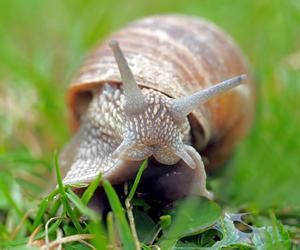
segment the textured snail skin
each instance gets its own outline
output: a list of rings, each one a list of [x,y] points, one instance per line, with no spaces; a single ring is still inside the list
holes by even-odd
[[[70,184],[78,182],[88,182],[93,180],[100,172],[105,174],[105,178],[109,179],[113,183],[120,183],[129,179],[134,173],[137,167],[136,163],[153,155],[160,163],[170,165],[178,163],[180,158],[169,150],[170,147],[176,147],[183,142],[189,144],[191,143],[190,136],[190,127],[186,118],[179,126],[169,114],[168,109],[168,100],[172,100],[156,91],[147,89],[142,90],[148,108],[141,114],[135,116],[130,120],[124,113],[124,95],[121,89],[105,84],[102,90],[95,95],[82,121],[82,125],[77,135],[73,138],[74,141],[67,145],[61,155],[61,165],[71,165],[71,169],[66,174],[64,180],[64,184]],[[212,195],[206,190],[206,176],[203,165],[202,171],[195,166],[194,176],[198,176],[198,187],[196,193],[209,197]],[[125,136],[135,142],[128,152],[128,155],[123,155],[122,159],[112,157],[112,154],[121,143]],[[181,174],[187,172],[182,170]],[[77,150],[72,150],[74,146]],[[157,172],[155,169],[152,174]]]
[[[177,15],[168,15],[145,18],[133,23],[113,34],[90,54],[80,69],[68,91],[68,101],[71,116],[70,121],[71,127],[76,134],[61,154],[60,161],[65,183],[88,182],[102,172],[107,179],[116,184],[131,179],[138,168],[141,160],[153,155],[159,163],[185,165],[179,159],[187,155],[175,154],[173,149],[178,145],[184,145],[184,152],[190,156],[187,166],[197,165],[195,172],[196,182],[199,182],[198,194],[210,197],[205,187],[206,176],[200,154],[205,161],[207,170],[211,170],[223,164],[228,158],[241,137],[247,132],[252,122],[254,106],[254,85],[250,78],[248,82],[201,104],[180,122],[171,114],[170,102],[193,94],[224,80],[243,74],[250,75],[244,59],[239,49],[229,37],[212,23],[202,19]],[[125,101],[120,72],[114,56],[108,44],[113,39],[119,42],[133,76],[147,103],[145,111],[143,102],[134,98],[132,103],[140,103],[142,113],[128,115],[131,111],[123,108],[130,100]]]

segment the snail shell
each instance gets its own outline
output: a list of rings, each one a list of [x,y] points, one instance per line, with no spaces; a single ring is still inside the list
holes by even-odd
[[[200,184],[200,194],[209,196],[205,186],[205,173],[200,155],[204,159],[206,170],[211,171],[222,165],[226,161],[241,138],[249,129],[253,118],[254,106],[254,87],[243,55],[232,39],[212,23],[199,18],[177,15],[164,15],[141,19],[114,33],[92,51],[83,64],[69,88],[67,96],[70,113],[70,127],[76,134],[61,154],[60,161],[65,183],[89,182],[101,172],[114,184],[132,178],[141,160],[152,155],[161,163],[175,165],[181,159],[193,158],[197,174]],[[167,146],[156,137],[151,139],[152,134],[146,129],[155,127],[164,130],[171,123],[176,127],[181,141],[186,147],[189,157],[178,153],[176,158],[172,152],[165,150]],[[192,110],[188,109],[190,104],[185,103],[184,109],[178,103],[188,100],[184,99],[209,87],[213,93],[217,83],[245,73],[248,77],[247,82],[238,86],[235,84],[225,90],[220,90],[218,96],[212,95],[192,105]],[[138,132],[146,132],[147,142],[141,141],[135,145],[135,153],[125,152],[129,146],[129,133],[124,127],[126,122],[132,126],[140,126]],[[159,149],[155,148],[156,152],[161,150],[160,154],[153,153],[154,145],[163,144]],[[159,103],[163,115],[157,111],[154,103]],[[135,81],[136,86],[130,86],[125,81]],[[151,109],[142,114],[147,108],[147,103],[152,103]],[[236,77],[232,82],[239,82],[244,77]],[[122,51],[115,41],[109,45],[110,40],[119,41]],[[148,112],[158,112],[158,116],[152,116]],[[179,116],[176,112],[183,112],[185,116]],[[168,133],[176,133],[171,128]],[[172,109],[173,115],[167,113]],[[125,96],[131,91],[131,95]],[[137,118],[138,124],[134,123]]]

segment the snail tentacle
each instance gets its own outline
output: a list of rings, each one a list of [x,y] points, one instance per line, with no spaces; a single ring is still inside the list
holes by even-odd
[[[220,94],[224,93],[237,86],[241,84],[243,80],[247,78],[245,74],[241,74],[243,75],[236,76],[216,84],[212,86],[199,91],[189,96],[183,97],[179,99],[173,101],[173,103],[171,107],[171,112],[174,118],[179,121],[183,120],[186,116],[194,110],[197,109],[200,104],[207,101]]]
[[[132,72],[121,49],[117,40],[111,40],[109,44],[112,50],[120,72],[123,85],[124,93],[126,102],[125,103],[125,109],[126,113],[133,114],[139,113],[146,109],[146,103],[144,99],[143,95],[135,80]]]
[[[177,149],[176,148],[174,153],[184,161],[190,168],[195,169],[197,166],[197,162],[195,160],[189,153],[184,146],[183,144],[181,147],[180,145]]]
[[[210,199],[214,198],[213,197],[213,194],[207,190],[206,185],[206,179],[207,177],[204,164],[200,155],[192,146],[183,144],[183,145],[177,148],[175,152],[188,166],[195,170],[195,173],[200,181],[197,184],[196,189],[197,193]]]

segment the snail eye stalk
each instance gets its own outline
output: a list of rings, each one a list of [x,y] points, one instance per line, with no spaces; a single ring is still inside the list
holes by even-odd
[[[123,85],[124,92],[125,98],[125,112],[129,114],[136,114],[141,112],[145,110],[147,105],[144,99],[142,92],[138,86],[135,80],[132,72],[121,49],[117,40],[111,40],[109,44],[109,45],[112,50],[119,69]]]
[[[205,89],[199,91],[195,93],[190,96],[179,98],[181,99],[174,100],[171,107],[171,111],[172,115],[176,120],[181,121],[186,118],[186,116],[198,107],[200,103],[206,102],[207,101],[213,98],[218,95],[226,92],[242,83],[242,81],[247,79],[247,75],[243,74],[242,75],[236,76],[230,79],[223,81]]]

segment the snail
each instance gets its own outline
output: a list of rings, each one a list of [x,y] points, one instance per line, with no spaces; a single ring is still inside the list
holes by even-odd
[[[226,162],[237,144],[250,128],[254,111],[254,85],[249,75],[249,70],[241,51],[231,38],[212,23],[200,18],[181,15],[163,15],[143,18],[114,33],[92,51],[78,72],[68,90],[67,97],[70,113],[70,125],[75,134],[60,154],[60,165],[65,184],[88,183],[101,173],[113,184],[118,184],[133,178],[140,165],[141,161],[150,157],[159,165],[186,169],[196,177],[196,193],[212,199],[212,194],[206,189],[206,170],[210,173]],[[172,185],[176,185],[173,180]]]

